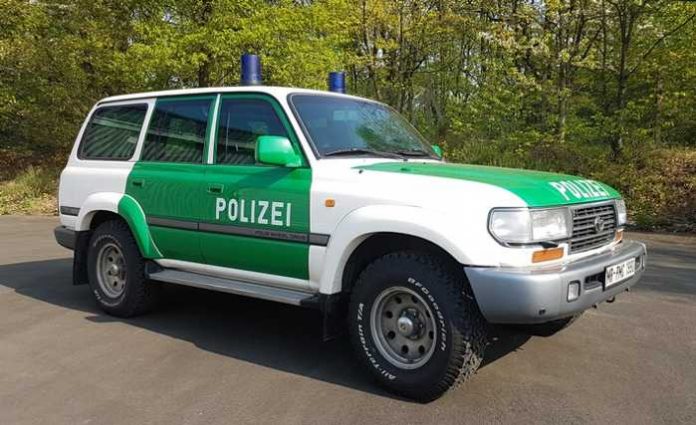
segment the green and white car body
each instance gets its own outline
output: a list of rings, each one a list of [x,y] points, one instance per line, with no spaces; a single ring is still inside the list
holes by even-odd
[[[95,218],[107,211],[126,220],[143,257],[158,265],[161,271],[180,271],[220,279],[203,287],[224,290],[224,280],[249,284],[254,289],[238,293],[297,304],[308,297],[337,295],[346,289],[346,267],[357,247],[376,235],[403,235],[435,245],[452,257],[464,269],[482,314],[488,321],[498,323],[539,323],[570,316],[613,297],[636,283],[645,267],[645,245],[619,238],[626,218],[619,193],[602,183],[568,175],[470,165],[448,164],[433,155],[421,157],[368,155],[323,156],[292,100],[298,96],[370,101],[346,95],[290,88],[257,86],[158,92],[111,97],[97,103],[82,127],[61,178],[59,197],[61,227],[55,232],[60,243],[73,247],[76,234],[92,230]],[[216,162],[221,110],[226,99],[246,99],[267,102],[277,114],[300,160],[289,166],[258,164],[220,164]],[[192,163],[143,160],[144,143],[156,106],[178,99],[202,100],[209,110],[201,161]],[[130,142],[135,145],[132,155],[120,160],[82,159],[80,143],[93,115],[102,108],[131,105],[144,109],[143,123]],[[538,218],[552,228],[565,219],[566,235],[543,241],[515,233],[508,241],[495,233],[531,230],[529,212],[560,209],[561,214]],[[633,259],[636,264],[629,277],[610,286],[604,283],[606,268]],[[551,248],[561,250],[559,257],[534,263],[534,253]],[[512,225],[494,223],[500,210],[503,221],[518,218],[526,223]],[[165,273],[158,280],[178,281]]]
[[[622,239],[627,211],[619,193],[603,183],[569,175],[461,164],[449,164],[400,116],[384,104],[352,96],[309,90],[251,85],[243,87],[182,90],[109,97],[98,102],[83,124],[60,180],[59,205],[61,225],[55,231],[57,242],[74,251],[73,283],[88,283],[100,307],[109,314],[128,318],[154,307],[162,281],[315,308],[322,312],[324,338],[335,336],[345,324],[359,359],[384,386],[407,397],[429,402],[473,374],[483,361],[487,323],[540,324],[549,329],[559,329],[583,311],[635,285],[646,267],[645,245]]]

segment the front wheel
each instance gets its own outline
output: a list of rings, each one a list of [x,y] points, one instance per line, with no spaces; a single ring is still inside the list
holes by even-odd
[[[403,396],[423,402],[434,400],[452,387],[472,376],[481,363],[485,346],[485,322],[471,293],[463,273],[458,273],[435,256],[417,252],[397,252],[377,259],[363,271],[353,289],[349,311],[349,321],[351,340],[358,356],[383,386]]]
[[[112,315],[120,317],[130,317],[144,313],[152,308],[158,298],[159,286],[147,281],[145,270],[145,260],[141,255],[137,244],[126,223],[119,220],[114,220],[105,222],[98,226],[91,237],[87,256],[89,284],[101,309]]]

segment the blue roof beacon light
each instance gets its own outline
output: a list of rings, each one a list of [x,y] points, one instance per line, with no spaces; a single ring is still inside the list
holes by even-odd
[[[337,71],[333,72],[330,72],[328,82],[329,87],[329,91],[339,93],[346,94],[345,81],[345,72],[341,71]]]
[[[241,57],[241,85],[261,85],[262,83],[261,66],[260,59],[257,55],[245,53]]]

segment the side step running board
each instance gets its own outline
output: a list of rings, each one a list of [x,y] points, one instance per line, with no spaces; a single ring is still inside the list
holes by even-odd
[[[200,288],[229,293],[272,301],[295,305],[300,305],[312,299],[314,295],[303,292],[280,288],[276,288],[252,283],[209,276],[177,270],[169,269],[165,269],[160,271],[149,273],[149,278],[153,280]]]

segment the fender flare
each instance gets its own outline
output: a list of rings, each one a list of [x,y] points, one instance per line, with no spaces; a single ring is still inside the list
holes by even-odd
[[[75,231],[86,231],[90,229],[91,222],[95,215],[100,211],[108,211],[119,215],[126,221],[137,243],[143,257],[151,259],[162,258],[162,255],[156,246],[149,230],[144,212],[138,202],[131,196],[119,193],[111,192],[100,192],[89,195],[81,207],[75,225]]]
[[[451,222],[452,217],[439,212],[412,206],[384,205],[376,205],[357,209],[345,216],[332,234],[326,251],[320,281],[320,293],[327,294],[339,293],[342,289],[342,279],[345,266],[355,249],[365,240],[373,234],[382,233],[394,233],[417,237],[428,241],[438,246],[451,255],[459,262],[465,265],[468,261],[468,257],[457,243],[453,240],[452,235],[455,224]]]

